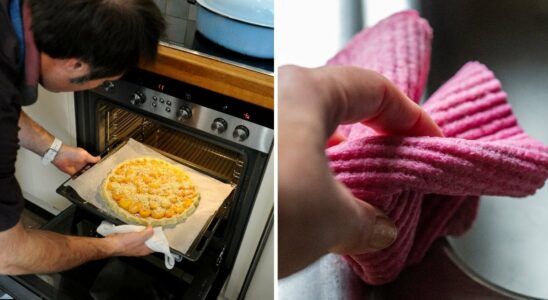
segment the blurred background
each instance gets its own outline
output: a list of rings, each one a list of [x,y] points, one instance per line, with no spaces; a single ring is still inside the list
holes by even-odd
[[[490,1],[485,0],[412,1],[398,0],[376,1],[319,1],[302,0],[298,1],[276,1],[276,65],[295,64],[310,67],[321,66],[344,46],[355,33],[398,11],[410,8],[418,10],[434,29],[431,64],[426,97],[446,81],[467,61],[478,60],[493,70],[506,92],[521,126],[533,137],[548,145],[548,8],[548,1],[540,0],[513,1],[509,0]],[[434,245],[420,265],[409,268],[393,283],[373,288],[361,282],[338,256],[328,255],[302,271],[279,282],[279,299],[409,299],[438,299],[443,296],[452,299],[548,299],[548,188],[544,187],[533,196],[522,199],[499,197],[482,197],[478,218],[470,231],[458,238],[441,239]]]

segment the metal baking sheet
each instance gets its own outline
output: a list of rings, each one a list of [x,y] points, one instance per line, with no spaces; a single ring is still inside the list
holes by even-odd
[[[200,202],[195,212],[184,222],[172,227],[164,227],[164,231],[173,250],[192,260],[197,259],[200,253],[194,253],[194,249],[203,235],[207,235],[208,228],[212,227],[211,223],[225,201],[233,190],[232,186],[186,166],[133,139],[129,139],[111,151],[101,161],[64,183],[58,190],[61,194],[73,202],[96,210],[100,213],[112,218],[116,218],[105,205],[100,195],[100,187],[104,179],[113,168],[125,160],[147,156],[161,158],[183,169],[189,176],[199,191],[201,196]],[[124,222],[118,220],[118,224]]]

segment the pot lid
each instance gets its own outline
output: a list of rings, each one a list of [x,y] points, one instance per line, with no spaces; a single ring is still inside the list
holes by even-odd
[[[234,19],[256,25],[273,28],[274,24],[274,16],[273,11],[274,9],[273,0],[196,0],[200,5],[218,14]]]

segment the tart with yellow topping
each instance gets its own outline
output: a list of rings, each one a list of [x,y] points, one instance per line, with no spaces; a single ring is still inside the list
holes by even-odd
[[[112,170],[103,182],[101,189],[102,196],[107,206],[116,216],[130,224],[139,224],[157,226],[164,226],[173,225],[182,222],[192,214],[198,206],[200,197],[199,193],[187,174],[181,169],[161,159],[145,157],[125,161],[121,163]]]

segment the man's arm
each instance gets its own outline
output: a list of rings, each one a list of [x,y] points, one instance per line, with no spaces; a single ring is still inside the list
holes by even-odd
[[[57,272],[69,269],[86,262],[113,256],[143,256],[152,252],[144,243],[153,233],[151,226],[141,232],[109,235],[105,238],[98,238],[69,236],[42,230],[25,229],[20,221],[16,226],[0,233],[0,274],[15,275],[35,273],[46,273]]]
[[[21,111],[18,125],[20,128],[18,135],[20,141],[20,145],[25,148],[35,153],[40,156],[43,156],[47,151],[53,142],[54,140],[54,136],[41,126],[33,120],[22,110]]]
[[[54,136],[28,116],[25,112],[21,110],[18,126],[20,127],[18,134],[19,142],[21,146],[35,153],[40,156],[43,156],[48,150],[54,140]],[[84,149],[63,144],[52,163],[60,170],[71,175],[79,170],[89,163],[95,163],[100,160],[100,157],[95,157],[91,155]]]

